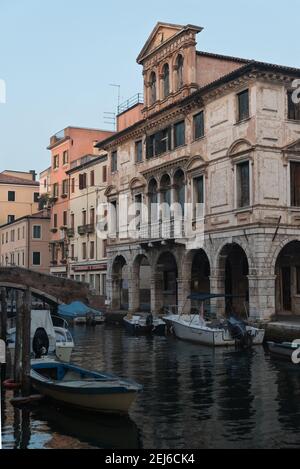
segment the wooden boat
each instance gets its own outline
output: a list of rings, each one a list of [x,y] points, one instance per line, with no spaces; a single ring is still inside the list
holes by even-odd
[[[128,316],[123,319],[124,325],[126,330],[130,333],[134,335],[145,335],[150,334],[161,335],[165,335],[166,324],[163,320],[159,318],[155,318],[150,314],[148,315],[138,315]]]
[[[299,365],[300,362],[300,344],[294,343],[287,343],[289,342],[280,343],[282,344],[271,342],[266,343],[271,354],[277,358],[287,359],[296,364],[296,360],[297,361]]]
[[[188,299],[199,300],[201,303],[199,314],[192,314],[168,315],[163,318],[168,325],[172,328],[177,338],[192,342],[215,347],[224,346],[234,346],[239,345],[243,347],[248,347],[254,345],[262,345],[264,340],[265,330],[253,327],[244,322],[233,317],[217,321],[206,321],[204,318],[204,302],[213,298],[222,298],[226,295],[200,294],[195,294],[188,297]]]
[[[142,386],[133,381],[121,378],[107,373],[90,371],[77,366],[55,361],[56,360],[37,360],[32,362],[30,374],[32,385],[37,392],[61,403],[96,412],[126,414],[137,395],[142,390]]]

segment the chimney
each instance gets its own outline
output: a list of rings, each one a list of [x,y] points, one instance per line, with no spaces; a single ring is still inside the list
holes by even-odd
[[[36,181],[36,174],[35,170],[30,170],[29,172],[32,176],[32,180],[35,181]]]

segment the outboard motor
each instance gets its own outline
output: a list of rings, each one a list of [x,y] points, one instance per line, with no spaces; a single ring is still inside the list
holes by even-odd
[[[149,314],[146,319],[146,322],[147,326],[151,326],[153,323],[153,315],[151,314]]]
[[[36,359],[40,359],[43,356],[48,354],[49,346],[49,339],[46,331],[44,328],[40,327],[39,329],[38,327],[33,338],[32,346],[34,354]]]
[[[243,348],[248,348],[252,347],[253,343],[253,339],[251,334],[248,330],[247,332],[246,324],[245,322],[236,318],[232,316],[227,320],[227,324],[231,335],[235,340],[237,345]]]

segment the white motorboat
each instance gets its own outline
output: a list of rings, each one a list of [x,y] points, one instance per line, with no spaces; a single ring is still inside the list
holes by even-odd
[[[223,319],[218,321],[206,321],[204,318],[204,302],[213,298],[224,298],[226,295],[197,294],[189,297],[188,299],[198,300],[202,303],[199,314],[185,314],[177,315],[171,314],[164,317],[165,322],[171,327],[177,338],[205,345],[217,347],[220,346],[233,346],[240,345],[244,347],[248,347],[252,345],[262,345],[264,340],[265,330],[257,328],[247,324],[247,323],[232,316],[227,319]]]
[[[47,355],[52,356],[56,356],[60,361],[69,362],[71,358],[71,354],[74,348],[74,342],[66,321],[65,321],[60,318],[56,318],[61,322],[61,326],[54,326],[52,318],[49,310],[31,310],[31,353],[34,354],[33,345],[33,341],[37,331],[43,329],[47,336]],[[7,334],[8,349],[10,353],[10,357],[12,362],[14,361],[16,331],[16,327],[12,327],[8,329]]]

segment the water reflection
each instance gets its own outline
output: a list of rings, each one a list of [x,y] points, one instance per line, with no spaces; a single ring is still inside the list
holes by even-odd
[[[89,368],[110,371],[121,376],[130,377],[144,385],[144,390],[131,408],[130,419],[123,419],[91,415],[51,405],[40,404],[31,409],[30,415],[14,411],[6,399],[4,434],[4,447],[60,447],[83,448],[87,447],[108,448],[167,448],[171,449],[194,448],[261,448],[300,447],[300,370],[288,364],[282,364],[271,359],[261,346],[245,353],[232,349],[212,349],[182,342],[173,338],[130,337],[121,328],[100,326],[94,329],[75,328],[73,332],[76,346],[72,359],[76,363]]]

